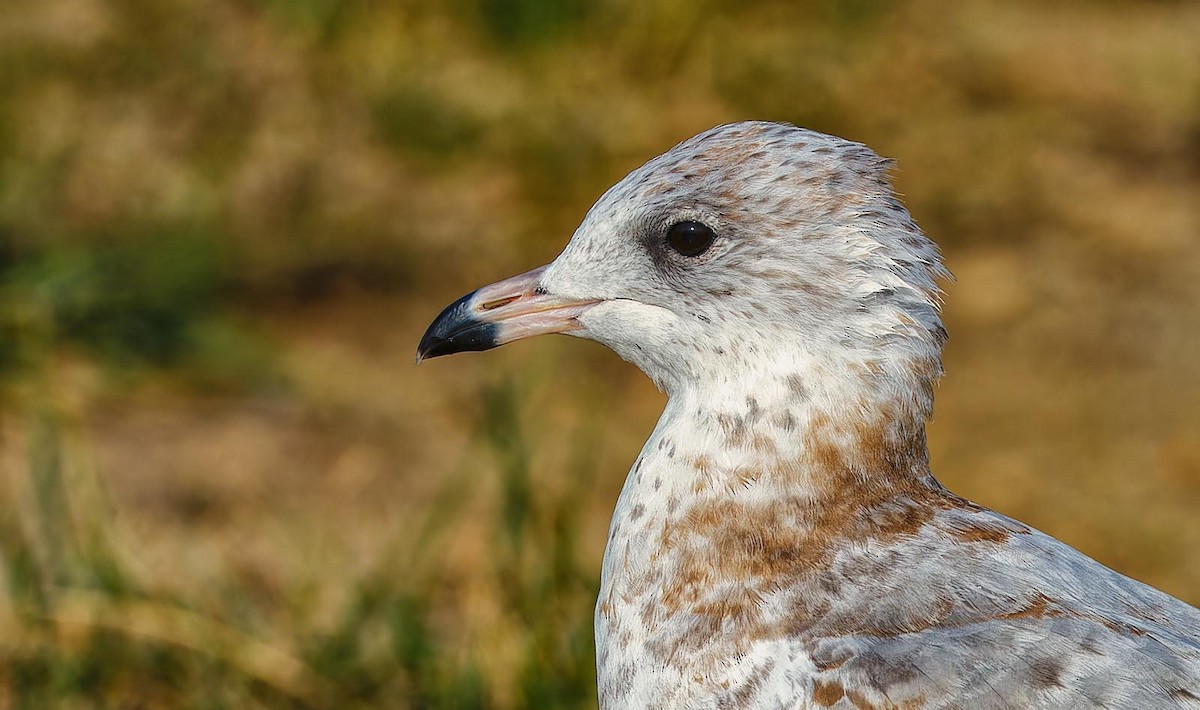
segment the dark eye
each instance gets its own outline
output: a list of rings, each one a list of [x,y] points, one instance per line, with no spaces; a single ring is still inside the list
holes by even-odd
[[[683,256],[694,257],[703,253],[709,249],[715,240],[715,234],[712,229],[701,223],[693,221],[686,221],[677,223],[670,227],[667,233],[667,241],[671,248]]]

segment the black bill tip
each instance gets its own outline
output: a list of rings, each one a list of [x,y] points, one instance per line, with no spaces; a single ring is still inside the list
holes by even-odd
[[[474,315],[469,303],[477,292],[471,292],[445,308],[429,326],[418,345],[416,359],[418,363],[425,359],[462,352],[487,350],[498,346],[498,325],[477,319]]]

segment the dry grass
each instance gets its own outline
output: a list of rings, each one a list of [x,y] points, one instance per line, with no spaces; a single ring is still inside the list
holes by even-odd
[[[899,161],[898,188],[959,277],[946,298],[951,341],[931,441],[935,471],[954,490],[1054,533],[1115,568],[1200,603],[1200,173],[1200,5],[1186,2],[902,2],[606,2],[511,0],[387,4],[322,0],[15,0],[0,16],[0,516],[0,708],[585,707],[593,703],[590,616],[605,526],[623,473],[655,420],[662,398],[633,370],[592,344],[558,338],[412,368],[412,350],[429,317],[464,290],[552,259],[592,200],[629,169],[695,131],[741,117],[787,120],[861,140]]]

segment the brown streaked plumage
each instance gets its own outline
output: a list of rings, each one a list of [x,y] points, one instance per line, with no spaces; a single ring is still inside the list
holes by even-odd
[[[752,122],[722,126],[688,140],[631,173],[595,203],[563,253],[549,266],[469,294],[442,314],[422,340],[419,357],[489,347],[537,333],[564,332],[600,341],[637,366],[670,394],[666,410],[631,470],[614,512],[596,614],[600,707],[717,709],[1200,708],[1200,611],[1097,563],[1059,541],[944,490],[929,470],[925,433],[946,335],[939,316],[937,279],[946,276],[937,251],[894,196],[885,177],[888,163],[860,144],[782,124]],[[666,235],[680,225],[696,240],[678,251]]]

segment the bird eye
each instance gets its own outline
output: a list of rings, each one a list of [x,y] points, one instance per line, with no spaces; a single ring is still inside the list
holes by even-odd
[[[670,227],[667,233],[667,241],[671,248],[683,256],[692,257],[698,256],[708,250],[714,242],[716,236],[711,228],[701,223],[693,221],[686,221],[677,223]]]

